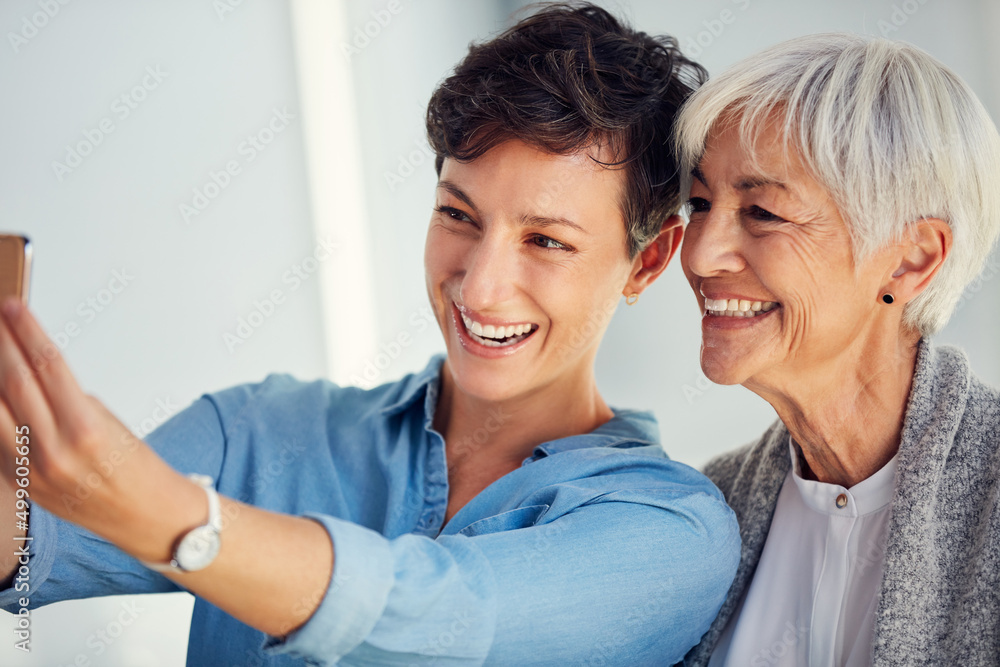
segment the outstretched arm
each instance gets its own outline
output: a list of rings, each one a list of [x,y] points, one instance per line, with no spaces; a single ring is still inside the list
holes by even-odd
[[[83,393],[58,351],[29,311],[14,299],[4,303],[0,326],[0,456],[5,486],[12,504],[19,450],[29,442],[30,499],[60,517],[94,532],[140,560],[163,563],[170,559],[175,539],[207,520],[207,500],[203,490],[169,466],[106,409],[100,401]],[[264,633],[281,636],[301,625],[312,614],[328,585],[333,565],[333,548],[325,529],[313,520],[271,513],[222,497],[222,514],[226,521],[220,554],[206,570],[165,576]],[[81,483],[94,490],[83,500],[73,495]],[[8,576],[16,569],[17,561],[0,563]]]

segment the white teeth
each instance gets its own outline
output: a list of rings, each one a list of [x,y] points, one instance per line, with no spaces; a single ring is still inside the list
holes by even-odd
[[[777,302],[763,301],[753,301],[741,299],[715,299],[705,298],[705,311],[717,316],[740,317],[751,317],[768,312],[779,306]]]
[[[513,345],[524,340],[530,332],[530,324],[528,333],[519,336],[509,337],[502,341],[473,334],[470,335],[474,340],[483,345],[489,347],[504,347]]]
[[[475,322],[468,317],[462,313],[462,319],[466,327],[466,329],[473,333],[478,335],[482,335],[483,329],[480,324]]]
[[[473,320],[464,314],[460,314],[466,330],[473,334],[477,342],[490,347],[503,346],[518,342],[524,338],[502,342],[498,339],[509,339],[513,337],[529,334],[533,331],[533,325],[529,323],[524,323],[516,325],[499,326],[487,324],[483,325]]]

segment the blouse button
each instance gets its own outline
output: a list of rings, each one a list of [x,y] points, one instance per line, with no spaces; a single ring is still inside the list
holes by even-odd
[[[840,509],[844,508],[848,502],[848,497],[844,494],[839,494],[836,499],[836,506]]]

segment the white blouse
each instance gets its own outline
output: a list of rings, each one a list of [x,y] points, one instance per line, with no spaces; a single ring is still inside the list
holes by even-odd
[[[896,456],[871,477],[850,488],[803,479],[796,448],[789,442],[792,467],[779,493],[774,516],[755,575],[713,653],[708,667],[840,666],[849,667],[870,665],[875,615],[882,572],[897,460]]]

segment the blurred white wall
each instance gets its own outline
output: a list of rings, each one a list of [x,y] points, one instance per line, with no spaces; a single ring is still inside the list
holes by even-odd
[[[142,431],[151,426],[157,402],[182,407],[201,394],[285,369],[306,378],[325,375],[326,350],[316,275],[301,268],[317,244],[311,224],[290,16],[286,3],[191,0],[164,2],[7,0],[0,4],[0,82],[6,102],[0,108],[0,198],[4,229],[25,232],[35,244],[31,306],[48,332],[75,331],[62,350],[83,386],[103,399],[125,422]],[[141,612],[130,627],[115,626],[122,599],[66,603],[34,612],[32,654],[14,651],[11,640],[0,642],[0,664],[46,666],[84,664],[136,667],[184,664],[190,596],[179,594],[140,601]],[[238,335],[239,322],[275,290],[282,290],[282,301],[244,342],[227,344],[224,335]],[[67,162],[67,146],[86,154],[68,174],[52,164]],[[106,290],[116,270],[128,283],[116,296]],[[287,274],[297,264],[304,277],[297,285]],[[101,124],[114,130],[98,139]],[[109,631],[110,645],[97,633]],[[181,212],[182,203],[198,213]]]
[[[324,81],[299,82],[293,24],[287,2],[180,0],[168,3],[97,0],[63,5],[54,0],[4,0],[0,20],[8,44],[0,49],[0,81],[8,102],[0,110],[0,194],[6,230],[26,232],[37,249],[31,306],[51,335],[71,328],[63,351],[84,387],[101,397],[126,422],[144,431],[159,400],[182,407],[202,393],[285,370],[304,378],[331,374],[329,359],[346,359],[329,322],[353,317],[345,291],[359,291],[374,304],[373,338],[333,373],[381,383],[422,367],[430,354],[444,349],[438,332],[427,323],[421,251],[436,180],[423,132],[423,112],[431,91],[464,53],[468,44],[507,26],[518,1],[374,0],[341,1],[341,33],[330,44],[348,63],[355,93],[338,92],[359,120],[357,169],[363,185],[362,219],[344,219],[334,239],[316,238],[312,215],[329,184],[310,180],[305,142],[320,131],[303,123],[302,90],[330,85]],[[797,0],[636,0],[606,4],[649,33],[671,33],[713,73],[771,43],[803,33],[844,30],[902,38],[929,51],[964,76],[1000,120],[1000,53],[991,37],[1000,31],[1000,12],[991,0],[850,0],[839,3]],[[598,358],[598,381],[611,404],[655,410],[667,450],[676,459],[699,466],[711,456],[753,438],[774,418],[771,408],[742,388],[710,386],[698,370],[698,312],[676,263],[634,307],[618,309]],[[180,594],[141,600],[142,613],[110,646],[93,638],[117,618],[122,599],[65,603],[35,612],[30,656],[0,644],[0,665],[70,665],[81,656],[93,665],[183,665],[190,597]],[[1000,259],[996,255],[939,341],[963,345],[980,375],[1000,385]],[[363,253],[372,273],[367,281],[320,284],[324,262],[310,263],[319,241],[337,243],[352,224],[365,224],[366,248],[341,243],[327,262],[337,262],[338,253]],[[114,271],[129,275],[128,286],[97,312],[86,300],[103,298]],[[52,165],[81,142],[97,144],[68,174]],[[241,318],[262,322],[234,344]],[[114,129],[97,142],[95,131],[105,119]],[[282,300],[271,311],[263,301],[276,289]],[[390,345],[404,331],[410,334],[408,346]],[[256,300],[268,315],[253,318]],[[58,13],[37,18],[56,5]]]

